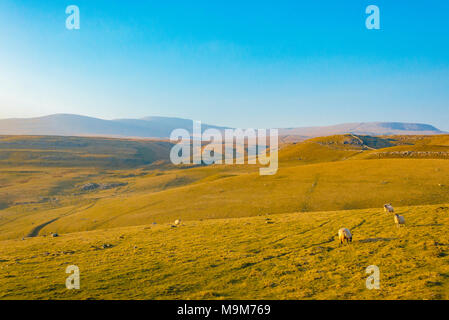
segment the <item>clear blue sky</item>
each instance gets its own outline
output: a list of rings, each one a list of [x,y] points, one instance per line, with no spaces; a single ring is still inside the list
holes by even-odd
[[[333,124],[345,122],[374,121],[397,121],[430,123],[449,131],[449,1],[445,0],[296,1],[161,1],[72,0],[68,1],[0,0],[0,118],[37,116],[55,113],[73,113],[109,119],[118,118],[136,118],[152,115],[175,116],[195,119],[215,124],[242,127],[284,127]],[[81,30],[68,31],[65,27],[65,7],[72,4],[78,5],[81,12]],[[366,30],[365,25],[365,7],[371,3],[380,7],[381,30]]]

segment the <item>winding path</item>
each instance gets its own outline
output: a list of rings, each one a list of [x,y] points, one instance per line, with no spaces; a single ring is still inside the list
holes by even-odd
[[[37,237],[42,229],[48,225],[54,222],[63,217],[64,217],[77,213],[81,211],[86,210],[92,207],[96,204],[97,200],[94,201],[85,208],[80,210],[77,210],[81,208],[79,207],[75,208],[71,210],[65,214],[59,217],[53,219],[37,226],[30,231],[27,236],[28,237]]]
[[[29,237],[36,237],[38,236],[40,231],[46,226],[50,224],[59,219],[58,217],[47,222],[37,226],[31,230],[31,232],[26,236]]]

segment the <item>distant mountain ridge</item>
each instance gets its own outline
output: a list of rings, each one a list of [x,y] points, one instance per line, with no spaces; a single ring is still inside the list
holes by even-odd
[[[183,128],[192,131],[192,120],[178,118],[160,117],[150,117],[139,119],[126,119],[106,120],[84,116],[68,114],[56,114],[37,118],[11,119],[0,120],[0,134],[5,135],[42,135],[65,136],[95,136],[118,137],[155,138],[168,138],[174,129]],[[202,123],[202,129],[214,128],[221,130],[226,128]]]
[[[443,134],[444,132],[433,126],[428,124],[393,122],[361,122],[359,123],[347,123],[330,126],[306,127],[280,129],[280,134],[284,136],[298,137],[302,137],[306,138],[324,136],[344,134],[349,133],[359,135],[368,135],[372,136],[381,135],[426,135]]]
[[[36,118],[20,118],[0,120],[0,135],[42,135],[65,136],[95,136],[149,138],[168,138],[174,129],[183,128],[192,133],[192,120],[179,118],[161,117],[152,116],[139,119],[126,119],[106,120],[84,116],[68,114],[57,114]],[[361,122],[359,123],[348,123],[331,126],[284,128],[279,129],[280,135],[290,137],[292,141],[306,138],[349,133],[361,135],[429,135],[445,133],[434,126],[428,124],[393,122]],[[214,128],[220,130],[228,128],[208,124],[202,124],[202,129]]]

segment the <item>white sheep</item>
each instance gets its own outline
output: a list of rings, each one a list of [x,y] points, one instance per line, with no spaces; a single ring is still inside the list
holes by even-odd
[[[179,225],[181,222],[181,220],[177,219],[179,220],[175,220],[174,224],[177,225]]]
[[[391,204],[385,204],[384,207],[384,211],[390,213],[394,213],[394,209]]]
[[[345,239],[347,243],[352,242],[352,235],[349,229],[345,228],[342,228],[338,230],[338,236],[340,241],[340,245],[344,243],[344,241]]]
[[[405,219],[404,217],[397,214],[394,215],[394,220],[398,228],[399,227],[402,225],[405,226]]]

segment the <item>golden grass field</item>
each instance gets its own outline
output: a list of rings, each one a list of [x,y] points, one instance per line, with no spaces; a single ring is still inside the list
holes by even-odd
[[[276,176],[260,176],[256,165],[176,167],[166,162],[170,144],[163,141],[87,138],[33,137],[0,137],[0,299],[449,299],[449,136],[419,136],[375,137],[344,135],[311,139],[304,142],[284,145],[279,153],[280,167]],[[381,290],[367,290],[365,268],[377,264],[381,273]],[[67,265],[78,265],[81,273],[81,290],[66,290]],[[406,220],[406,227],[396,228],[392,215],[383,211],[383,204],[390,202]],[[337,230],[345,226],[353,232],[354,240],[350,245],[338,246]],[[87,183],[112,185],[106,189],[82,190]],[[175,219],[181,219],[181,225],[173,227]],[[58,233],[59,237],[49,237],[50,232]]]

